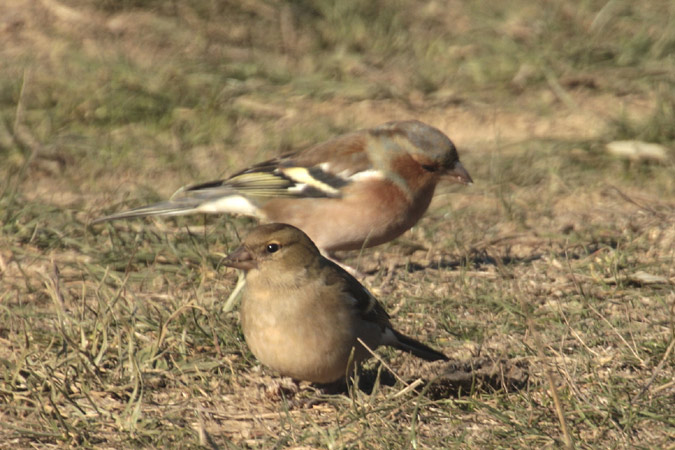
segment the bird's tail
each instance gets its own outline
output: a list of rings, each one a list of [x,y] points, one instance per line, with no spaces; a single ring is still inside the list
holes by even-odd
[[[441,360],[446,361],[450,359],[447,356],[414,339],[404,335],[394,330],[389,330],[392,331],[396,339],[391,345],[398,349],[412,354],[427,361],[436,361]]]
[[[252,204],[244,196],[239,195],[237,191],[226,185],[224,181],[217,181],[192,186],[184,187],[178,190],[169,200],[113,214],[94,220],[92,224],[108,221],[151,216],[169,216],[186,215],[196,213],[231,213],[249,215],[255,215],[255,210]]]
[[[190,214],[196,212],[201,204],[199,199],[182,198],[178,201],[171,200],[145,206],[113,214],[99,218],[93,221],[92,224],[121,219],[125,219],[152,216],[173,216]]]

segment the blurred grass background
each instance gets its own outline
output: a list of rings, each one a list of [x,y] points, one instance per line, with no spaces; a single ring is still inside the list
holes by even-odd
[[[675,222],[675,4],[669,1],[500,2],[456,1],[155,1],[14,0],[0,4],[0,379],[0,446],[179,447],[559,447],[666,448],[675,440],[675,365],[673,353]],[[252,224],[250,220],[219,217],[124,222],[88,229],[87,222],[103,214],[167,197],[180,186],[225,175],[254,162],[352,130],[407,117],[421,119],[445,131],[459,147],[462,161],[477,182],[470,188],[444,186],[421,224],[396,242],[350,258],[369,273],[365,281],[387,305],[400,329],[438,346],[457,360],[477,355],[527,362],[531,374],[527,388],[517,392],[481,390],[439,400],[412,393],[397,395],[402,386],[335,399],[308,410],[274,394],[275,378],[258,367],[239,334],[236,315],[218,309],[237,277],[218,263]],[[626,139],[661,144],[666,154],[655,161],[610,155],[605,144]],[[404,356],[386,353],[393,368],[410,363]]]

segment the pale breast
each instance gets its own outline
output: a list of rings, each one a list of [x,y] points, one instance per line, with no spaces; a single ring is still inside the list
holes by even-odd
[[[322,383],[332,382],[344,376],[346,372],[350,353],[356,342],[356,333],[352,326],[354,322],[350,308],[337,308],[332,305],[321,304],[317,295],[300,295],[302,288],[286,297],[280,297],[272,291],[256,290],[255,296],[245,292],[241,307],[241,321],[245,338],[253,354],[264,364],[286,376],[296,379]]]

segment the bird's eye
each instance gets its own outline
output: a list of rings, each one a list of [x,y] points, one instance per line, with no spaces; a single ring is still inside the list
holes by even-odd
[[[267,253],[273,253],[277,252],[280,248],[280,245],[276,243],[271,243],[267,245],[266,248]]]
[[[429,172],[434,172],[438,170],[438,167],[434,165],[424,165],[423,163],[422,168],[425,170]]]

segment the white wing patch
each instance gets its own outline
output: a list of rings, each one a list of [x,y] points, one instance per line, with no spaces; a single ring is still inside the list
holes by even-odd
[[[211,213],[223,213],[223,212],[257,217],[261,217],[259,210],[246,198],[240,195],[230,195],[213,200],[204,202],[196,208],[196,212]]]
[[[307,168],[301,167],[290,167],[279,169],[282,173],[300,185],[310,186],[334,196],[341,194],[339,190],[313,177]]]
[[[301,193],[307,186],[307,184],[303,183],[297,183],[293,186],[288,188],[287,189],[288,192]]]
[[[369,179],[384,179],[384,174],[379,170],[372,169],[358,172],[357,172],[346,178],[353,182],[357,181],[361,181]]]

